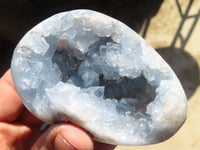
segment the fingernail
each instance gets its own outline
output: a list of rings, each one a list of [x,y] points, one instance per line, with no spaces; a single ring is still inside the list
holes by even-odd
[[[55,139],[54,142],[54,149],[57,150],[76,150],[67,140],[62,137],[62,135],[58,134]]]

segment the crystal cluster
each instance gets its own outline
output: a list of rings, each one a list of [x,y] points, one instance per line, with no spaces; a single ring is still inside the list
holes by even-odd
[[[142,145],[156,143],[166,140],[174,134],[180,127],[183,123],[186,117],[186,98],[179,81],[171,69],[157,53],[140,36],[124,24],[106,15],[90,10],[75,10],[57,14],[45,20],[33,28],[24,36],[15,49],[12,60],[11,68],[14,82],[17,90],[25,106],[36,116],[47,123],[54,123],[70,121],[82,127],[92,134],[95,140],[107,143],[121,145]]]

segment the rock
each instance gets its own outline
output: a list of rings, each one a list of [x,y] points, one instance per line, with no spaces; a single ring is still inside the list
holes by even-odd
[[[54,123],[70,121],[82,127],[93,135],[95,140],[111,144],[122,145],[141,145],[158,143],[170,138],[181,126],[185,122],[187,102],[185,94],[179,81],[172,70],[162,58],[136,33],[124,24],[106,15],[90,10],[75,10],[57,14],[45,20],[33,28],[24,36],[15,49],[12,60],[11,67],[13,79],[17,90],[25,106],[36,116],[48,124]]]

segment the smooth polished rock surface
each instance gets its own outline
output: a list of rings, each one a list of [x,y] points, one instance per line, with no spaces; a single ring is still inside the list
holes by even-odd
[[[82,127],[92,134],[95,140],[107,143],[121,145],[140,145],[151,144],[161,142],[169,138],[178,130],[185,120],[186,116],[187,102],[182,86],[172,70],[158,54],[140,36],[124,24],[106,15],[90,10],[75,10],[57,14],[43,21],[28,32],[22,39],[17,46],[14,52],[11,67],[14,83],[19,94],[26,107],[36,116],[47,123],[54,123],[70,121]]]

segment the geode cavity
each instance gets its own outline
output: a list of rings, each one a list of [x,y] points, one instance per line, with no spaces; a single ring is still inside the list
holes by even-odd
[[[140,145],[156,143],[166,140],[174,134],[180,127],[183,123],[186,117],[186,97],[179,81],[171,69],[159,55],[137,34],[123,23],[103,14],[89,10],[75,10],[57,14],[47,19],[40,23],[32,29],[24,36],[15,49],[11,66],[14,83],[19,94],[26,107],[36,116],[47,123],[54,123],[70,121],[82,127],[92,134],[95,140],[112,144],[129,145]]]

